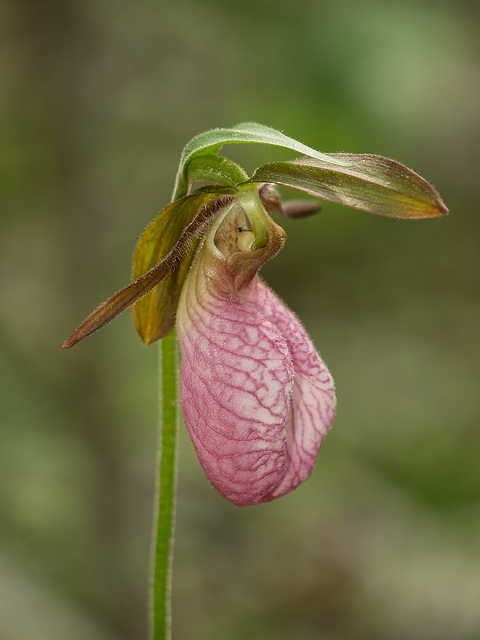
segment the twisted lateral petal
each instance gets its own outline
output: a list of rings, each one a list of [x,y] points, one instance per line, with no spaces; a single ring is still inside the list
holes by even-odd
[[[244,506],[271,500],[291,491],[310,475],[323,437],[333,418],[335,400],[331,378],[298,320],[261,282],[256,275],[259,266],[278,251],[274,241],[276,225],[268,218],[269,243],[263,250],[245,250],[244,238],[234,238],[239,223],[234,218],[230,225],[231,235],[226,234],[220,221],[209,233],[185,282],[177,314],[177,323],[182,352],[181,397],[183,415],[200,461],[209,480],[220,494],[233,503]]]

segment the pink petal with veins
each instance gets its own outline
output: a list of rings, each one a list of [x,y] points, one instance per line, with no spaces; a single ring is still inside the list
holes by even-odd
[[[262,309],[265,317],[272,321],[285,338],[291,352],[295,374],[290,406],[285,428],[287,433],[287,471],[282,481],[266,499],[273,499],[290,492],[310,476],[322,441],[333,421],[336,403],[333,379],[297,317],[280,301],[270,289],[257,278],[255,287],[251,286],[249,290],[249,299],[257,308]]]
[[[182,351],[181,402],[185,422],[205,473],[216,490],[229,501],[242,506],[268,501],[290,492],[311,475],[322,440],[333,420],[335,403],[333,380],[298,320],[258,278],[248,288],[248,301],[233,301],[213,291],[214,279],[199,287],[190,279],[188,285],[193,287],[197,295],[194,305],[191,298],[185,312],[178,315],[178,328]]]
[[[208,478],[217,491],[228,500],[242,506],[262,502],[279,484],[286,474],[287,448],[285,424],[289,409],[294,373],[291,355],[284,337],[273,324],[252,306],[222,298],[213,291],[211,286],[196,288],[190,276],[188,284],[204,294],[193,301],[191,297],[185,311],[177,315],[178,330],[182,353],[181,384],[181,401],[183,416],[201,464]]]
[[[259,267],[279,250],[283,241],[273,222],[267,220],[270,240],[264,250],[236,249],[244,244],[233,234],[239,225],[235,215],[226,214],[208,234],[186,279],[177,311],[177,325],[182,354],[181,381],[181,403],[184,419],[201,464],[210,482],[224,498],[242,507],[268,501],[290,492],[311,474],[322,441],[333,419],[335,404],[333,380],[300,322],[262,282],[255,274]]]

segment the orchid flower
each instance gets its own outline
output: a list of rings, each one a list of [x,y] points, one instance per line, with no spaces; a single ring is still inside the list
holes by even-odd
[[[313,201],[281,204],[275,185],[291,186],[312,196],[382,215],[407,219],[428,218],[448,213],[438,193],[421,177],[397,162],[376,155],[322,154],[268,127],[247,123],[231,129],[218,129],[199,135],[187,145],[181,160],[173,201],[161,211],[141,236],[135,251],[133,282],[94,311],[62,346],[70,347],[133,304],[134,325],[146,346],[168,334],[176,323],[182,356],[180,397],[183,416],[200,462],[211,484],[226,500],[241,506],[257,504],[288,494],[311,475],[322,440],[331,425],[336,410],[333,379],[299,320],[257,275],[263,264],[275,257],[285,244],[285,232],[270,216],[276,213],[301,218],[320,209]],[[222,144],[252,142],[287,147],[302,155],[295,160],[264,164],[249,177],[241,167],[219,153]]]

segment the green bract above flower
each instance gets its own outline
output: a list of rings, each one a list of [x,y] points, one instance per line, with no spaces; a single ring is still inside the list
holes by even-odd
[[[217,216],[228,206],[250,190],[259,192],[264,206],[269,212],[276,209],[289,215],[301,217],[316,209],[310,204],[281,205],[275,193],[264,185],[277,184],[292,187],[311,195],[376,214],[407,219],[418,219],[444,215],[448,212],[439,195],[431,185],[413,171],[393,160],[369,154],[327,154],[319,152],[271,128],[253,123],[244,123],[230,129],[215,129],[199,135],[185,146],[178,172],[173,202],[160,212],[141,236],[135,252],[133,276],[134,281],[101,305],[83,321],[61,347],[68,348],[103,326],[133,304],[135,326],[146,345],[167,334],[174,326],[176,310],[184,282],[202,238]],[[239,165],[218,153],[224,144],[246,142],[285,147],[303,155],[293,161],[268,163],[259,167],[250,178]],[[260,248],[263,239],[255,234],[253,250]],[[207,183],[202,187],[193,191],[194,183]]]

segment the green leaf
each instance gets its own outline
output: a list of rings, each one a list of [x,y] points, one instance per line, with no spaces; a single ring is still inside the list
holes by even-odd
[[[185,196],[188,192],[188,182],[189,164],[192,159],[199,156],[217,154],[224,144],[237,143],[257,143],[283,147],[308,156],[322,160],[327,163],[337,166],[345,166],[345,161],[324,154],[301,143],[270,127],[256,123],[249,122],[237,124],[234,128],[228,129],[218,128],[201,133],[188,142],[183,151],[177,175],[174,193],[174,199]]]
[[[401,218],[417,219],[445,215],[448,211],[436,190],[420,176],[400,163],[381,156],[366,154],[329,154],[330,159],[343,161],[345,166],[332,166],[331,162],[305,157],[293,161],[264,164],[256,170],[248,182],[258,182],[273,183],[292,187],[317,197],[351,207],[382,215]]]

